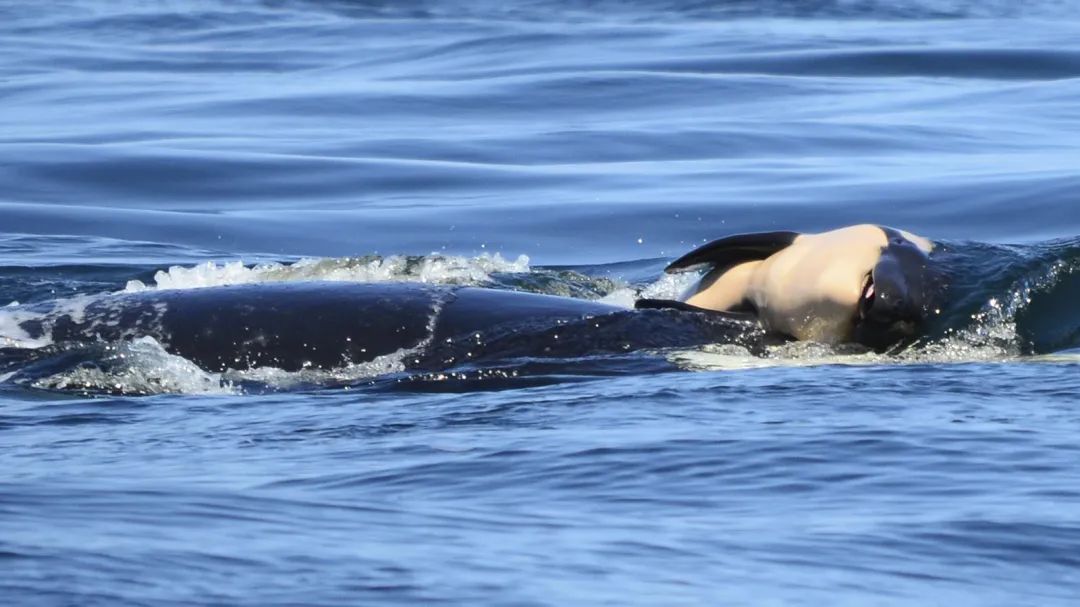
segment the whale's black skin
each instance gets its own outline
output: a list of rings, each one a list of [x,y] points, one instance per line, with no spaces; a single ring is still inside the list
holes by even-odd
[[[720,313],[649,310],[637,311],[585,300],[485,288],[436,286],[410,283],[291,282],[105,295],[73,310],[70,302],[57,302],[27,307],[41,315],[38,320],[22,323],[22,330],[35,338],[46,337],[58,344],[112,342],[150,336],[162,344],[168,352],[182,356],[210,372],[271,366],[291,371],[306,368],[334,369],[349,363],[361,363],[405,349],[416,349],[406,362],[418,368],[437,369],[468,361],[517,356],[564,356],[746,340],[749,344],[757,334],[756,324]]]
[[[875,293],[871,300],[863,299],[860,303],[860,316],[855,325],[853,335],[855,341],[879,351],[884,351],[904,345],[923,334],[929,321],[943,307],[945,289],[941,268],[931,261],[930,255],[894,228],[881,227],[889,241],[871,272]]]

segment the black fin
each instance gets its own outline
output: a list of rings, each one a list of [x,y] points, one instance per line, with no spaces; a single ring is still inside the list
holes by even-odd
[[[791,245],[800,234],[788,231],[758,233],[735,235],[715,240],[695,249],[671,263],[664,269],[667,274],[694,270],[705,265],[713,267],[722,266],[729,266],[747,261],[762,260]]]
[[[634,309],[671,309],[683,311],[710,311],[710,310],[675,300],[645,298],[635,301]]]
[[[635,309],[669,309],[673,310],[704,313],[721,316],[732,320],[752,322],[758,322],[756,314],[745,312],[721,311],[704,308],[696,306],[675,300],[645,298],[635,301]]]

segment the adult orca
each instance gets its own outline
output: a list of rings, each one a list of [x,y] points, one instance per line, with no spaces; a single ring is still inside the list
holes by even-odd
[[[290,371],[308,368],[333,369],[395,353],[407,353],[406,366],[425,370],[444,369],[466,362],[521,357],[577,356],[653,348],[684,347],[716,342],[741,343],[754,348],[762,334],[755,319],[736,314],[663,310],[642,312],[586,300],[488,288],[439,286],[414,283],[359,283],[310,281],[252,284],[114,294],[5,308],[4,313],[21,320],[16,326],[22,340],[59,346],[110,343],[152,336],[170,353],[180,355],[210,372],[271,366]]]
[[[930,260],[935,246],[928,239],[888,227],[873,225],[858,225],[815,234],[776,232],[736,235],[715,240],[684,255],[665,268],[668,273],[705,269],[705,275],[681,302],[642,300],[637,305],[642,308],[673,306],[680,308],[753,313],[767,331],[795,339],[828,343],[857,342],[881,351],[916,337],[929,317],[940,313],[939,302],[943,291],[940,271]]]

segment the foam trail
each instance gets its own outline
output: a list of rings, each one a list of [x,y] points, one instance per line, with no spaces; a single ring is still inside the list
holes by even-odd
[[[314,280],[356,282],[381,282],[400,281],[439,284],[475,285],[490,282],[493,273],[526,273],[530,271],[528,256],[522,255],[510,262],[498,254],[485,254],[474,258],[436,255],[417,257],[396,256],[384,257],[368,256],[355,258],[303,259],[291,264],[263,263],[249,267],[238,261],[219,264],[208,262],[191,267],[175,266],[155,274],[153,286],[137,280],[129,281],[123,292],[136,292],[154,290],[187,289],[252,283]]]

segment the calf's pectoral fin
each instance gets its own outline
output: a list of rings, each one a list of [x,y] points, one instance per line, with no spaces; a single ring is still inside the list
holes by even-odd
[[[666,309],[691,312],[699,312],[717,316],[721,316],[730,320],[742,322],[752,322],[756,323],[758,320],[756,314],[738,311],[718,310],[706,308],[675,300],[645,298],[635,301],[635,309]]]
[[[726,267],[749,261],[762,260],[791,245],[800,234],[796,232],[778,231],[735,235],[715,240],[693,250],[668,265],[665,269],[665,273],[676,273],[701,269],[705,267]]]

